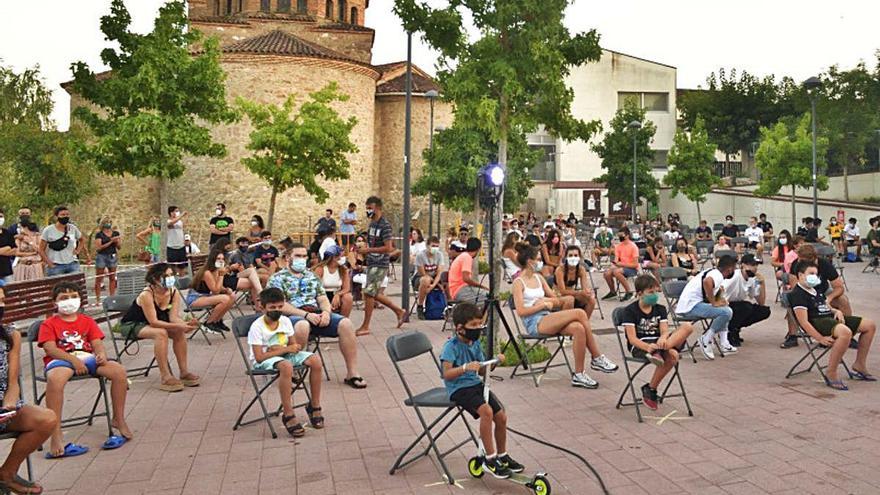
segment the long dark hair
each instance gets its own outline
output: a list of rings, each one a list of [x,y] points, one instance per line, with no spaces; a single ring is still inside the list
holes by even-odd
[[[224,242],[221,240],[216,243],[207,256],[205,263],[198,271],[193,278],[191,287],[196,288],[199,286],[204,279],[205,274],[208,270],[212,272],[216,270],[216,260],[219,255],[223,254],[225,260],[225,246],[221,246]]]
[[[564,264],[564,271],[563,275],[564,281],[568,281],[570,269],[574,268],[576,276],[580,271],[581,267],[580,265],[573,267],[568,266],[567,259],[562,261]],[[582,258],[582,253],[580,247],[575,245],[571,245],[566,248],[565,253],[565,258],[567,258],[570,252],[577,252],[578,256]]]
[[[544,243],[548,250],[548,253],[557,255],[561,255],[562,245],[562,237],[559,231],[554,228],[549,231],[545,240]],[[554,249],[554,247],[551,240],[555,237],[559,240],[555,248],[556,251],[554,254],[550,249]]]
[[[259,215],[253,215],[252,220],[256,221],[261,231],[265,230],[265,226],[263,218]]]
[[[536,247],[528,243],[518,243],[515,247],[517,254],[517,258],[516,260],[520,267],[526,268],[528,265],[528,261],[532,259],[537,259],[538,255],[538,251]]]
[[[784,229],[779,234],[777,237],[777,247],[780,249],[777,249],[777,262],[784,262],[785,255],[787,250],[792,250],[792,245],[793,239],[791,234],[788,230]],[[787,246],[782,246],[779,242],[779,238],[784,235],[787,240]]]
[[[146,273],[145,277],[145,281],[148,285],[155,286],[161,286],[161,280],[164,276],[169,267],[168,263],[158,263],[149,267]]]

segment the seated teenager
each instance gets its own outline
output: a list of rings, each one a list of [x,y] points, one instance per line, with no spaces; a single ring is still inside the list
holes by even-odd
[[[440,355],[442,376],[449,400],[471,414],[474,418],[480,420],[479,430],[485,456],[481,460],[483,468],[497,478],[508,478],[512,472],[521,473],[525,468],[507,454],[507,415],[503,406],[493,392],[489,391],[488,400],[484,398],[484,384],[480,377],[486,379],[488,370],[480,364],[486,360],[479,340],[486,327],[482,319],[482,309],[472,303],[462,303],[457,305],[453,311],[453,322],[456,334],[445,342]],[[501,363],[506,358],[502,353],[496,357]]]
[[[514,282],[511,289],[517,313],[523,321],[526,331],[531,335],[543,335],[552,336],[560,334],[572,337],[575,373],[571,380],[572,387],[597,388],[599,384],[585,373],[586,352],[589,348],[592,358],[590,368],[610,374],[619,367],[601,353],[592,332],[589,319],[584,311],[572,308],[573,302],[570,297],[563,298],[547,297],[553,293],[546,281],[540,274],[537,249],[525,243],[518,245],[518,263],[524,267],[522,273]]]
[[[824,257],[819,257],[814,246],[810,244],[804,243],[797,248],[797,263],[804,262],[810,262],[816,264],[821,282],[816,288],[819,292],[826,296],[828,304],[834,308],[842,311],[844,315],[849,316],[853,314],[852,308],[848,297],[845,293],[845,285],[842,278],[832,262]]]
[[[603,276],[609,288],[609,293],[604,296],[603,300],[613,299],[618,296],[614,283],[615,278],[625,292],[622,301],[626,301],[632,298],[633,294],[627,278],[633,278],[637,275],[638,271],[639,254],[637,246],[632,242],[629,229],[625,227],[620,229],[618,233],[619,243],[614,250],[615,258],[612,263],[612,267],[606,270]]]
[[[784,264],[786,256],[792,249],[792,246],[788,244],[791,241],[792,237],[788,230],[781,230],[777,238],[777,241],[771,252],[771,264],[775,271],[777,279],[781,279],[782,273],[787,273],[784,269]]]
[[[337,313],[332,312],[331,305],[320,279],[312,271],[308,270],[307,251],[303,244],[293,243],[290,249],[282,255],[279,262],[280,270],[269,279],[268,286],[280,289],[284,293],[286,301],[283,307],[283,313],[290,318],[295,330],[297,343],[303,348],[307,346],[310,335],[339,339],[340,350],[346,365],[347,370],[344,383],[356,389],[366,388],[366,383],[357,370],[357,340],[351,320]]]
[[[265,230],[265,225],[263,220],[260,215],[254,215],[251,220],[248,232],[245,237],[249,244],[257,244],[262,241],[263,233]]]
[[[438,287],[443,273],[447,271],[447,265],[441,251],[439,238],[436,236],[431,236],[428,242],[428,247],[416,256],[415,265],[417,271],[412,280],[412,287],[418,291],[417,302],[417,314],[419,319],[425,319],[425,303],[428,293]]]
[[[656,279],[660,280],[659,272],[660,268],[668,266],[668,259],[667,250],[663,238],[658,237],[648,244],[646,250],[647,258],[642,263],[642,268],[647,271],[651,272]],[[675,239],[675,241],[682,240],[684,239],[680,237]]]
[[[660,285],[657,279],[650,275],[640,275],[635,282],[637,300],[626,307],[623,314],[623,325],[629,350],[634,357],[647,359],[657,366],[650,381],[641,387],[643,403],[652,410],[657,410],[659,401],[657,390],[664,377],[673,369],[679,358],[679,350],[693,331],[691,323],[683,323],[670,335],[666,308],[659,304]]]
[[[148,268],[145,278],[147,285],[138,296],[121,320],[120,331],[127,341],[141,339],[152,339],[154,356],[160,373],[160,391],[177,392],[183,390],[185,386],[194,387],[199,385],[200,378],[188,370],[187,345],[186,335],[199,327],[196,318],[185,321],[181,318],[183,303],[181,294],[176,288],[177,281],[172,267],[164,263],[159,263]],[[180,379],[175,378],[171,370],[168,357],[170,339],[180,372]]]
[[[612,245],[614,234],[607,226],[604,220],[599,223],[598,228],[594,234],[594,238],[593,263],[598,266],[600,258],[604,256],[611,258],[614,254],[614,249]]]
[[[769,318],[771,312],[766,303],[766,286],[764,278],[758,271],[758,262],[752,254],[745,254],[741,261],[741,268],[735,271],[732,277],[722,282],[725,295],[733,314],[728,325],[728,341],[735,347],[741,346],[743,341],[740,335],[741,329],[753,325]]]
[[[68,381],[75,375],[101,376],[111,381],[110,394],[112,405],[112,426],[120,432],[121,436],[112,435],[103,445],[104,450],[117,448],[134,437],[125,420],[125,404],[128,386],[126,369],[117,362],[108,360],[103,345],[104,335],[93,318],[78,312],[82,303],[77,285],[70,282],[60,282],[52,288],[52,297],[56,307],[55,314],[43,322],[39,329],[38,344],[45,352],[44,363],[47,382],[45,396],[46,406],[54,412],[57,418],[63,418],[64,389]],[[64,445],[62,429],[58,422],[51,436],[50,447],[45,457],[52,459],[80,455],[88,452],[88,447],[71,443]]]
[[[871,262],[871,266],[877,266],[877,257],[880,256],[880,217],[874,217],[869,220],[871,228],[866,237],[868,249],[873,258]]]
[[[712,230],[707,224],[707,220],[700,220],[699,225],[695,230],[696,240],[712,240]]]
[[[557,229],[551,229],[548,233],[547,237],[541,248],[544,264],[542,268],[542,275],[546,278],[553,276],[557,267],[560,266],[564,252],[564,248],[561,235]]]
[[[324,252],[323,259],[314,269],[315,274],[321,279],[326,295],[331,302],[331,310],[347,318],[350,317],[353,305],[353,299],[351,291],[351,279],[342,247],[334,245]]]
[[[278,387],[282,408],[281,421],[285,429],[293,438],[305,436],[305,430],[295,417],[293,398],[294,367],[304,366],[309,368],[309,381],[310,401],[306,408],[312,426],[317,429],[325,427],[321,408],[322,364],[320,356],[303,350],[303,346],[295,341],[295,331],[290,319],[283,317],[282,311],[286,300],[283,292],[276,288],[267,288],[261,292],[260,297],[264,314],[250,325],[247,341],[250,348],[250,361],[255,370],[277,370],[279,374]]]
[[[673,248],[673,252],[671,256],[671,265],[674,267],[678,267],[683,269],[687,272],[688,276],[692,276],[699,272],[697,258],[693,250],[692,251],[686,239],[680,237],[676,242]]]
[[[733,218],[730,214],[725,217],[725,221],[721,231],[721,236],[725,237],[728,243],[734,238],[739,236],[739,232],[737,226],[733,222]]]
[[[228,243],[225,247],[226,252],[230,252],[228,268],[229,272],[224,278],[224,285],[234,290],[250,292],[251,301],[255,308],[259,311],[259,294],[262,290],[262,285],[254,263],[254,254],[250,250],[250,245],[246,237],[240,237],[235,240],[238,249],[233,251],[232,245]],[[223,244],[222,241],[217,244]]]
[[[850,247],[855,247],[856,259],[857,262],[862,261],[860,255],[861,254],[862,240],[856,218],[849,218],[847,223],[844,227],[844,240],[845,240],[847,249]]]
[[[724,280],[732,277],[736,268],[736,258],[732,256],[722,256],[715,268],[706,269],[690,279],[682,292],[675,309],[676,313],[686,320],[707,318],[711,320],[710,327],[698,340],[702,353],[709,360],[714,360],[714,352],[711,346],[715,335],[719,336],[721,342],[720,347],[725,354],[738,352],[728,339],[728,324],[732,316],[733,312],[724,296],[723,285]]]
[[[819,344],[831,347],[828,365],[826,369],[827,381],[826,385],[837,390],[848,390],[847,386],[838,377],[838,368],[849,345],[851,340],[855,334],[860,334],[856,359],[851,368],[850,379],[866,381],[877,381],[868,371],[867,359],[877,326],[872,320],[857,316],[847,316],[841,311],[832,307],[827,301],[824,293],[818,289],[821,283],[818,266],[813,261],[799,261],[794,267],[797,283],[788,296],[790,305],[801,328]]]
[[[474,261],[482,246],[480,239],[471,237],[467,242],[466,251],[460,253],[450,265],[448,280],[450,297],[456,302],[469,302],[480,305],[488,298],[488,288],[481,284],[478,278],[479,274],[475,272]]]
[[[205,324],[207,328],[217,332],[230,331],[229,327],[223,322],[223,317],[234,304],[234,293],[231,288],[224,286],[225,277],[228,273],[226,266],[225,255],[221,249],[217,249],[216,245],[208,254],[205,263],[192,279],[191,289],[186,297],[187,304],[193,309],[212,308]]]
[[[582,256],[580,248],[572,245],[567,247],[565,256],[564,265],[557,267],[555,275],[556,282],[560,295],[574,297],[574,307],[585,311],[589,320],[596,305],[596,300]]]
[[[749,225],[744,232],[743,236],[748,239],[748,247],[755,250],[757,254],[757,261],[762,264],[763,260],[764,242],[764,232],[758,225],[757,217],[750,217],[750,221]]]
[[[713,253],[716,253],[720,251],[734,251],[734,248],[730,242],[728,238],[720,234],[716,243],[713,247]]]
[[[505,275],[512,281],[517,277],[521,269],[515,262],[516,256],[516,251],[515,247],[517,243],[521,242],[522,237],[517,231],[512,231],[508,233],[502,246],[502,261],[504,265]]]
[[[275,261],[279,255],[278,249],[272,245],[272,233],[267,230],[262,232],[261,241],[253,250],[253,260],[259,276],[260,282],[264,285],[270,276],[277,271],[277,264]]]

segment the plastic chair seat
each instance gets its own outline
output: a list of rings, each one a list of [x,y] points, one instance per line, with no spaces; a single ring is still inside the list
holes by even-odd
[[[421,407],[427,407],[442,408],[455,407],[455,404],[449,400],[445,387],[437,387],[415,395],[411,399],[409,398],[405,399],[404,404],[411,407],[414,405]]]

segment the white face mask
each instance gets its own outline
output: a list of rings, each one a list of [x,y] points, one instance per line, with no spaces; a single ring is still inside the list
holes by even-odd
[[[58,312],[63,315],[71,315],[75,313],[79,310],[81,304],[81,300],[77,297],[57,302]]]
[[[1,216],[0,217],[0,227],[2,227],[4,225],[5,221],[5,217]]]
[[[173,214],[174,218],[177,218],[181,216],[181,212],[179,211],[175,211]]]
[[[439,246],[431,246],[430,250],[431,254],[435,256],[440,254],[440,250]]]
[[[571,256],[573,257],[567,257],[566,260],[568,266],[574,267],[579,265],[580,261],[580,257],[576,256]]]
[[[217,269],[223,268],[226,266],[225,261],[221,260],[217,260],[216,262],[215,260],[215,268],[219,268]]]
[[[257,221],[251,221],[251,225],[253,226],[257,226],[259,225]]]
[[[779,240],[779,244],[783,246],[785,246],[787,243],[787,238],[780,238]]]
[[[533,270],[536,272],[540,272],[542,269],[544,265],[542,261],[536,261],[536,262],[533,267]]]
[[[215,213],[218,217],[219,216],[223,213],[223,210],[219,209],[215,209]]]
[[[347,261],[348,260],[344,257],[340,257],[337,259],[337,263],[341,266],[342,266],[346,265]]]

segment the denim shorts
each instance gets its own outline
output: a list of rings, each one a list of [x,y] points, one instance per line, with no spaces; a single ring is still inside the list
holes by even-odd
[[[623,273],[626,278],[633,278],[637,276],[639,272],[635,269],[627,267],[622,267]]]
[[[95,259],[95,263],[96,269],[112,269],[118,267],[118,259],[116,254],[105,254],[97,253]]]
[[[338,327],[341,321],[345,319],[342,315],[335,313],[330,313],[330,322],[326,327],[321,327],[310,323],[310,335],[316,335],[316,336],[333,338],[338,337]],[[305,319],[304,317],[296,316],[289,316],[294,328],[298,322]]]
[[[186,304],[191,307],[193,303],[199,298],[208,296],[210,294],[204,294],[193,291],[191,291],[187,294],[186,299]]]
[[[531,336],[538,336],[538,325],[541,319],[550,313],[546,309],[528,316],[522,317],[523,322],[527,333]]]
[[[257,370],[267,371],[274,370],[277,363],[285,360],[291,363],[295,367],[301,367],[307,359],[313,355],[313,353],[305,351],[301,351],[296,353],[288,353],[282,356],[276,356],[269,358],[257,363],[254,363],[253,368]]]
[[[46,268],[46,276],[50,277],[68,274],[80,273],[81,270],[78,262],[75,261],[70,263],[64,264],[55,264],[54,266]]]

